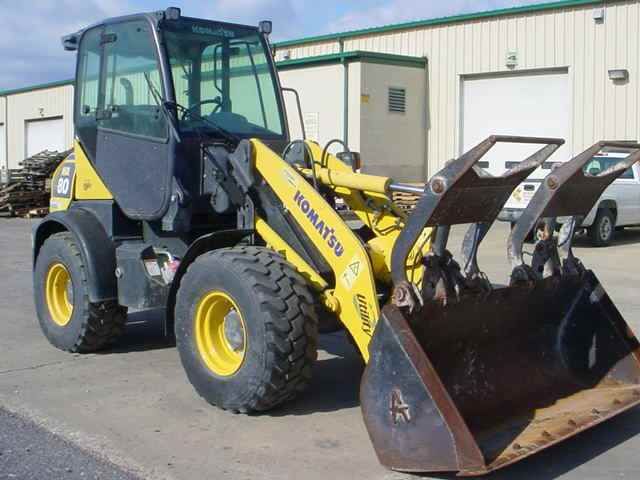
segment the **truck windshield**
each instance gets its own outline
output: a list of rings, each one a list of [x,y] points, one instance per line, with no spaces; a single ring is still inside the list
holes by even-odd
[[[610,157],[596,156],[587,164],[583,168],[584,172],[590,175],[599,175],[600,173],[617,164],[626,156],[624,155],[617,157]],[[618,178],[623,179],[634,179],[632,167],[628,169]]]
[[[182,132],[208,128],[205,118],[228,131],[243,137],[280,138],[284,136],[283,120],[276,83],[265,43],[256,29],[236,25],[183,18],[177,21],[168,21],[162,25],[172,72],[176,102],[188,108],[179,115],[179,125]]]

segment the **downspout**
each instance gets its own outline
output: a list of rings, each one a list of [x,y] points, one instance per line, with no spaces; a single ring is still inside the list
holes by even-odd
[[[4,123],[4,137],[5,135],[4,149],[5,165],[4,165],[8,173],[9,165],[9,158],[8,128],[8,119],[9,121],[8,112],[8,97],[3,95],[5,107]]]
[[[348,86],[349,78],[349,65],[344,55],[344,41],[341,37],[339,40],[339,45],[341,57],[341,61],[343,65],[344,72],[343,77],[343,140],[348,149],[348,136],[349,132],[348,128],[349,114],[349,109],[348,105],[349,97],[349,90]]]
[[[425,183],[429,177],[429,140],[430,120],[429,109],[430,105],[429,96],[429,66],[428,59],[425,55],[423,58],[425,62],[425,81],[424,120],[425,129],[424,132],[424,149],[423,172],[423,178]]]

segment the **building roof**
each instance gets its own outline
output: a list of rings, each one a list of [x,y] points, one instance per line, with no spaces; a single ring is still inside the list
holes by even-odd
[[[391,65],[420,68],[424,68],[426,63],[426,59],[422,57],[418,57],[363,51],[353,51],[315,56],[280,61],[276,64],[278,70],[286,70],[311,66],[336,63],[359,61],[367,63],[371,63]]]
[[[311,43],[331,41],[336,41],[359,36],[397,31],[430,26],[454,23],[511,15],[590,5],[604,5],[605,0],[562,0],[552,2],[526,5],[452,16],[421,20],[354,30],[344,32],[320,35],[275,42],[276,47],[296,46]]]
[[[67,79],[69,80],[64,80],[45,83],[32,85],[19,88],[0,91],[0,97],[16,94],[24,93],[33,91],[38,90],[57,87],[69,85],[74,85],[74,79]]]
[[[306,37],[273,43],[277,47],[286,47],[326,41],[337,41],[349,38],[366,35],[391,32],[430,26],[446,24],[512,15],[591,5],[603,5],[607,2],[620,0],[562,0],[552,2],[526,5],[459,15],[414,21],[323,35]],[[417,62],[423,61],[419,58],[357,51],[330,55],[325,55],[278,62],[278,67],[284,69],[295,68],[305,66],[311,63],[327,63],[353,60],[357,57],[364,61],[382,63],[401,64],[405,66],[418,66]],[[74,79],[59,81],[28,86],[8,90],[0,91],[0,97],[43,89],[74,84]]]

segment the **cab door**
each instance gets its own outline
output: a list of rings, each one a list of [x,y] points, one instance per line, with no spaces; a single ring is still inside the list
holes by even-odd
[[[166,87],[162,78],[157,44],[153,27],[145,18],[105,26],[100,33],[101,71],[97,110],[95,115],[96,129],[95,153],[92,159],[97,171],[126,215],[134,219],[151,220],[160,218],[167,210],[171,193],[173,162],[175,147],[174,139],[169,135],[167,121],[160,107],[160,103],[165,97]]]

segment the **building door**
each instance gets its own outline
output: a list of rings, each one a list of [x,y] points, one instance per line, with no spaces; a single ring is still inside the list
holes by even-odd
[[[25,122],[26,157],[30,157],[44,150],[55,151],[64,151],[67,147],[64,141],[64,123],[62,117],[33,120],[29,120]],[[9,168],[17,168],[17,165]]]
[[[564,138],[568,142],[552,156],[548,161],[565,161],[571,158],[571,148],[569,144],[570,122],[570,112],[569,77],[567,71],[555,71],[551,72],[471,77],[464,78],[462,82],[461,121],[461,150],[466,151],[492,134]],[[481,165],[495,175],[501,174],[510,166],[509,162],[521,161],[534,151],[536,147],[509,144],[496,146],[483,160],[487,162]],[[549,171],[539,169],[533,176],[545,176]]]

